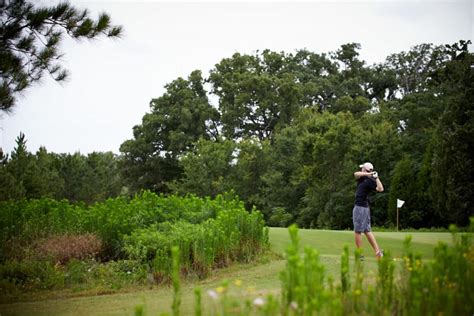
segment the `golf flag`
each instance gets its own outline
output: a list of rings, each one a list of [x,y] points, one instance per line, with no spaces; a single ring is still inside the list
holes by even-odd
[[[397,208],[400,208],[404,205],[405,201],[398,199],[397,200]]]

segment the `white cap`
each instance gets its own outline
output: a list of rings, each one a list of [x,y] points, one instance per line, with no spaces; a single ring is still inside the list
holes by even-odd
[[[369,162],[365,162],[364,164],[359,165],[360,168],[364,168],[366,170],[370,172],[371,171],[373,171],[374,167],[373,169],[373,165]]]

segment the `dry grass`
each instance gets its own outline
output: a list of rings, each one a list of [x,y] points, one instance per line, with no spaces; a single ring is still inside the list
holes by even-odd
[[[71,234],[53,235],[38,241],[34,244],[33,251],[34,256],[39,259],[47,259],[59,264],[64,264],[73,259],[88,259],[96,257],[102,250],[103,244],[99,237],[90,233],[84,234]]]

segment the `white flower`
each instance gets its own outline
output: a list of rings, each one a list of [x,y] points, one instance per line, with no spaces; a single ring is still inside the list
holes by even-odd
[[[265,302],[262,298],[259,297],[257,298],[253,301],[253,305],[258,306],[256,307],[260,307],[263,306]]]
[[[212,299],[216,300],[218,299],[218,295],[217,292],[216,292],[213,290],[208,290],[207,293]]]
[[[290,303],[290,307],[292,310],[296,310],[298,309],[298,305],[297,302],[293,301]]]

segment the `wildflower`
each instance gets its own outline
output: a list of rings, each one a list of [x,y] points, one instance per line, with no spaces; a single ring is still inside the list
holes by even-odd
[[[217,293],[219,293],[219,294],[224,292],[225,290],[226,289],[222,286],[220,286],[216,288]]]
[[[242,281],[238,279],[234,281],[234,284],[239,287],[242,285]]]
[[[291,309],[296,311],[298,308],[298,306],[297,302],[293,301],[290,303],[290,307]]]
[[[263,306],[265,302],[264,301],[262,298],[259,297],[257,298],[253,301],[253,305],[258,306],[256,307],[260,307]]]
[[[218,295],[216,291],[212,290],[208,290],[207,293],[209,296],[210,297],[215,300],[219,299],[218,298]]]
[[[361,295],[362,293],[360,289],[358,289],[354,291],[354,294],[357,295]]]

